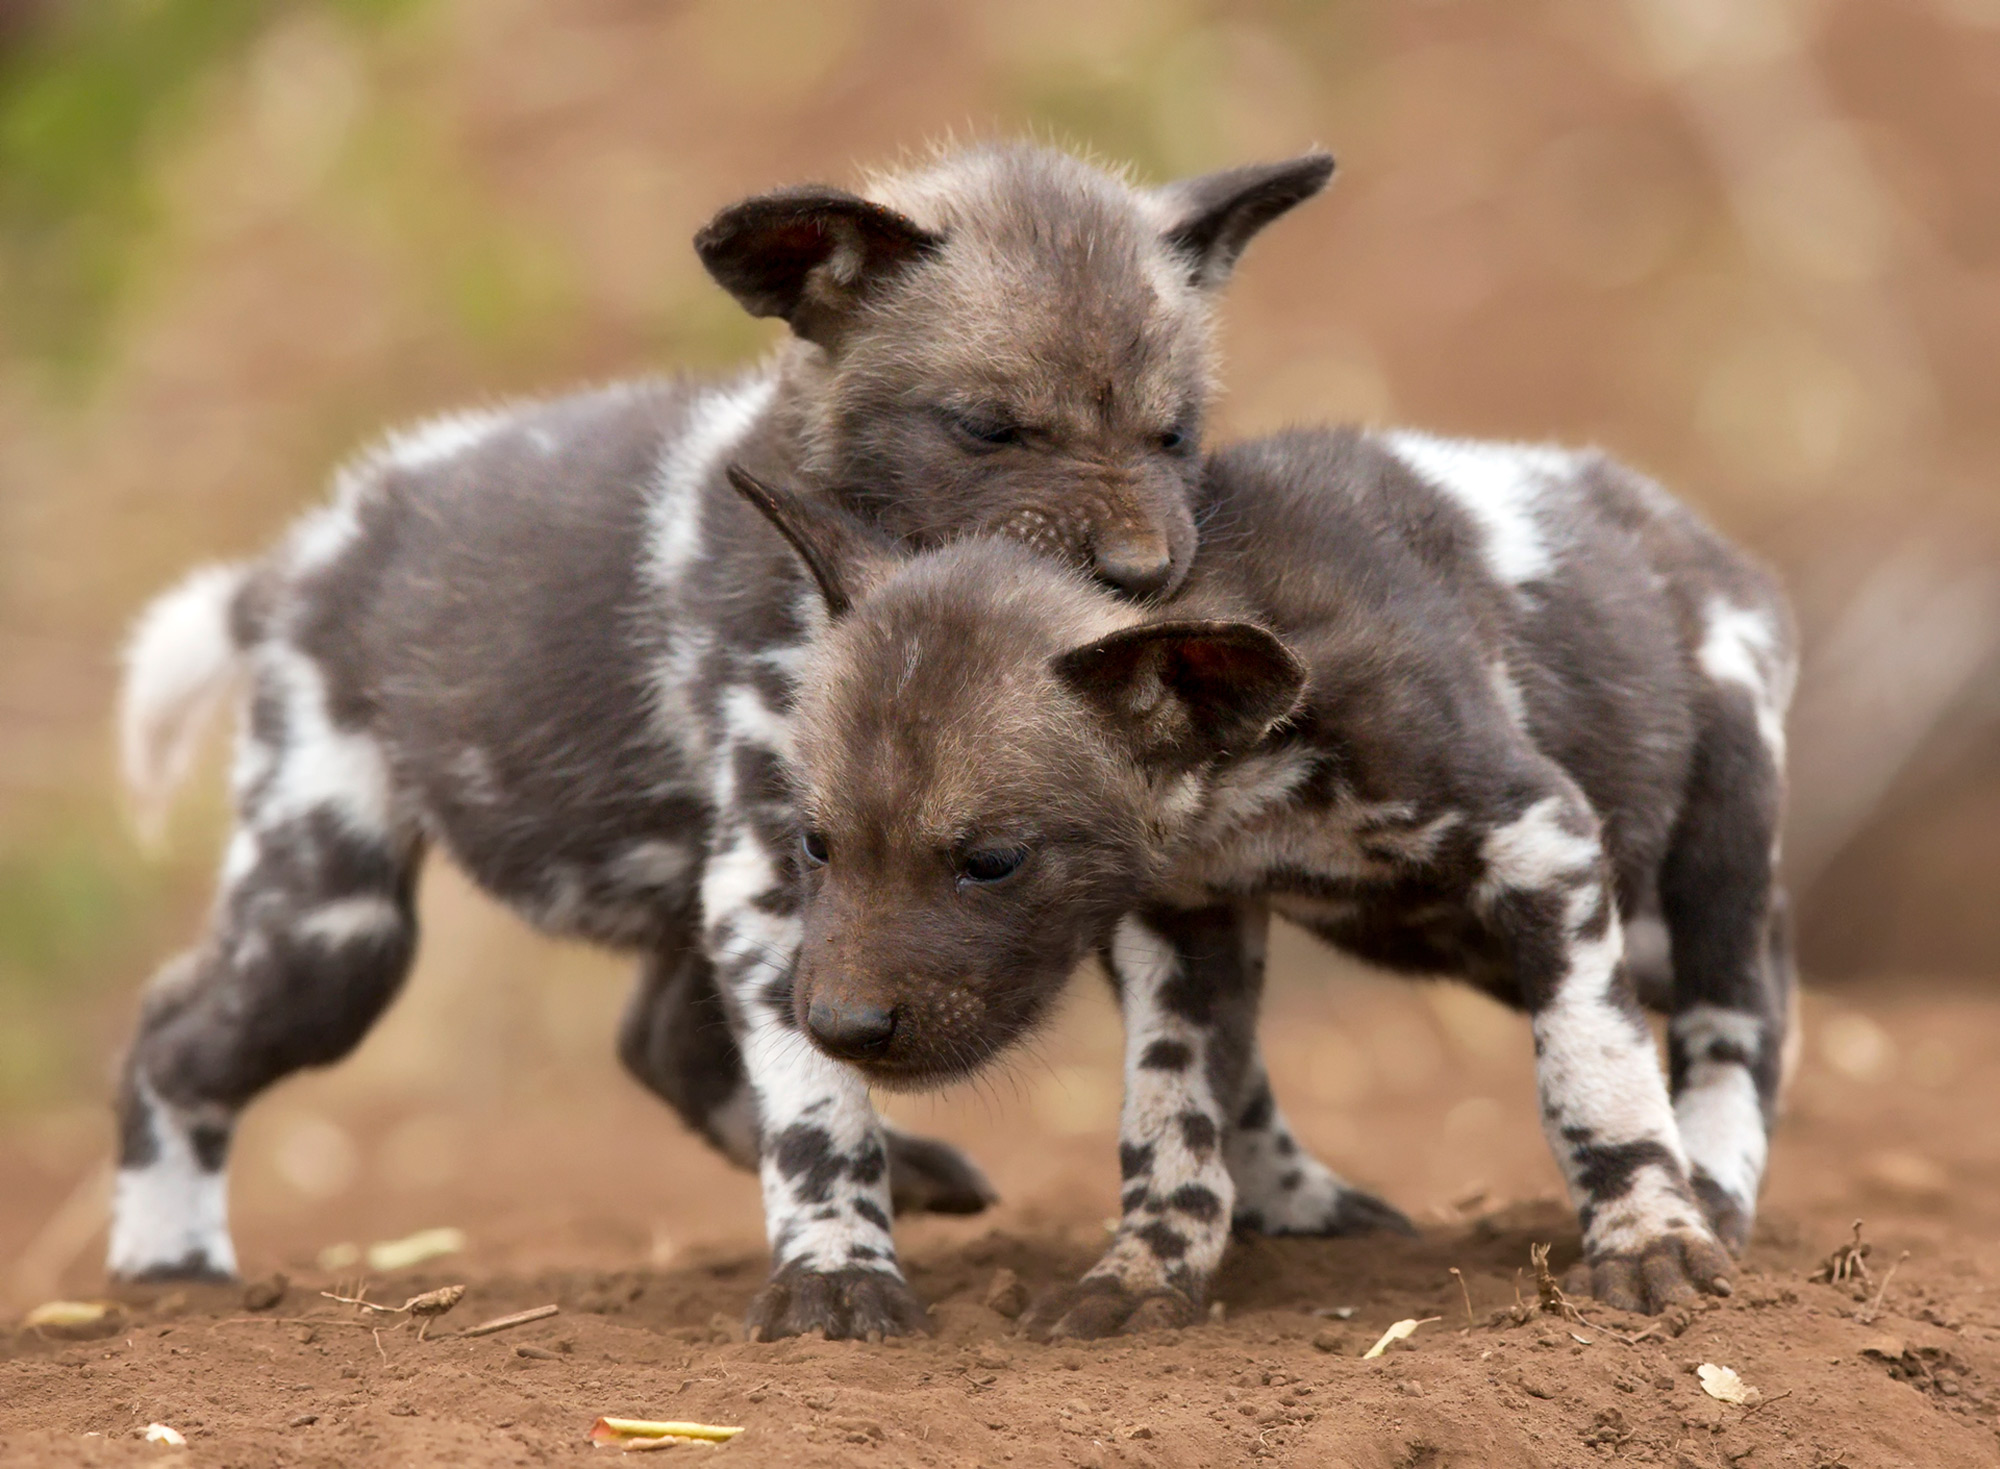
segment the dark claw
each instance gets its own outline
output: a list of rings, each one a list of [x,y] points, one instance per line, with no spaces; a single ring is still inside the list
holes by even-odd
[[[977,1214],[998,1201],[998,1195],[980,1170],[959,1150],[939,1140],[891,1132],[886,1137],[893,1208],[897,1215],[922,1212],[959,1215]]]
[[[795,1265],[776,1271],[753,1301],[745,1318],[750,1340],[770,1340],[822,1330],[827,1340],[878,1340],[884,1337],[930,1333],[925,1305],[898,1275],[852,1267],[824,1273]]]
[[[1199,1304],[1184,1291],[1170,1288],[1138,1293],[1111,1279],[1097,1279],[1058,1289],[1038,1301],[1023,1321],[1023,1332],[1033,1339],[1046,1341],[1099,1339],[1113,1335],[1191,1325],[1199,1318]]]
[[[238,1283],[239,1277],[234,1273],[213,1266],[205,1253],[196,1250],[179,1261],[156,1264],[142,1271],[116,1277],[121,1283],[134,1284],[176,1283],[227,1284]]]
[[[1734,1263],[1727,1251],[1713,1240],[1698,1235],[1679,1234],[1662,1237],[1637,1254],[1609,1255],[1588,1262],[1589,1293],[1615,1309],[1655,1315],[1673,1305],[1687,1303],[1706,1293],[1724,1297],[1733,1293]]]

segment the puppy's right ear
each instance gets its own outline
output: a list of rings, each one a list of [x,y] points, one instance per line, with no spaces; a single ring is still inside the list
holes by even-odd
[[[941,246],[944,239],[895,211],[830,186],[806,185],[760,195],[723,209],[695,237],[695,247],[707,271],[753,315],[783,317],[798,336],[832,350],[854,312],[887,278]]]
[[[763,482],[734,464],[725,471],[732,486],[765,516],[791,546],[813,578],[833,619],[842,618],[867,590],[889,574],[901,556],[893,545],[858,519],[822,497],[808,496]]]

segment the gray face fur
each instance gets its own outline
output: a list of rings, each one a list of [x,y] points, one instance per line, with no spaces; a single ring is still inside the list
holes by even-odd
[[[1214,384],[1211,301],[1254,231],[1323,187],[1333,166],[1325,154],[1231,171],[1148,192],[1056,151],[1016,147],[957,152],[925,170],[876,178],[863,198],[828,189],[793,190],[733,206],[705,230],[697,243],[710,270],[754,312],[787,318],[799,339],[782,367],[789,403],[779,415],[794,447],[787,466],[746,456],[753,467],[833,490],[899,539],[923,546],[966,532],[1000,532],[1089,568],[1114,587],[1136,595],[1170,590],[1184,573],[1196,539],[1190,503],[1198,477],[1198,447]]]

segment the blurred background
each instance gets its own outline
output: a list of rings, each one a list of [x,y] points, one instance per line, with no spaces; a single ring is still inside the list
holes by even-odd
[[[941,138],[1028,133],[1127,162],[1147,182],[1325,143],[1343,163],[1332,192],[1258,241],[1229,292],[1222,436],[1343,418],[1465,434],[1596,443],[1659,476],[1784,570],[1807,632],[1788,854],[1808,979],[1833,993],[1822,1051],[1844,1075],[1914,1080],[1953,1064],[1950,1034],[1902,1055],[1845,1000],[1868,982],[1989,982],[2000,968],[2000,0],[1056,0],[948,6],[905,0],[0,0],[0,1148],[51,1208],[105,1143],[106,1076],[145,974],[197,928],[224,820],[218,757],[178,813],[170,855],[143,860],[122,825],[108,730],[120,634],[139,606],[196,560],[252,553],[318,494],[331,465],[381,425],[472,402],[657,369],[717,370],[752,359],[775,339],[705,278],[688,239],[718,205],[786,181],[844,181]],[[609,1060],[623,965],[535,939],[435,863],[424,892],[428,942],[410,993],[350,1067],[287,1089],[244,1141],[245,1178],[275,1213],[421,1188],[461,1165],[468,1120],[588,1087],[640,1106]],[[1371,989],[1345,1021],[1321,1009],[1294,1042],[1328,1058],[1318,1131],[1329,1139],[1369,1074],[1413,1084],[1520,1038],[1470,1000],[1387,1006]],[[1115,1112],[1115,1037],[1101,1008],[1022,1085],[1051,1127],[1088,1133]],[[1294,942],[1280,980],[1313,978],[1335,962]],[[1485,1148],[1486,1112],[1453,1145]]]

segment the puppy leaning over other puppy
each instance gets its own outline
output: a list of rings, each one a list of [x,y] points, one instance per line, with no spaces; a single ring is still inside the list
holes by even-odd
[[[629,1067],[740,1164],[762,1164],[784,1307],[767,1330],[893,1330],[915,1319],[887,1235],[891,1202],[977,1210],[989,1197],[979,1173],[945,1145],[883,1135],[853,1074],[770,1030],[769,1008],[746,997],[786,981],[795,826],[781,772],[796,654],[820,611],[795,562],[722,476],[728,459],[832,493],[866,484],[859,507],[891,535],[921,546],[963,529],[1019,536],[1132,595],[1177,584],[1192,553],[1200,421],[1212,389],[1211,297],[1255,231],[1323,186],[1333,164],[1320,153],[1143,191],[1066,155],[1034,147],[986,147],[872,183],[868,199],[824,186],[788,189],[726,208],[696,238],[705,265],[754,313],[785,317],[795,335],[765,368],[718,387],[657,380],[441,420],[388,440],[337,477],[335,499],[259,562],[202,571],[148,610],[130,649],[123,732],[128,772],[144,804],[163,804],[206,711],[240,673],[249,690],[233,783],[237,818],[208,935],[150,989],[124,1074],[110,1269],[126,1278],[232,1273],[223,1168],[236,1115],[276,1079],[351,1051],[397,991],[415,949],[413,890],[422,851],[441,843],[478,883],[542,928],[640,952],[644,969],[619,1045]]]
[[[1406,973],[1456,975],[1530,1012],[1545,1128],[1579,1211],[1593,1290],[1614,1305],[1655,1310],[1702,1289],[1725,1293],[1755,1207],[1777,1095],[1792,979],[1774,867],[1793,656],[1789,614],[1773,582],[1657,486],[1595,454],[1391,434],[1297,433],[1223,451],[1209,466],[1201,550],[1178,598],[1139,609],[1016,545],[980,539],[910,560],[825,505],[740,481],[802,553],[834,619],[812,654],[793,719],[807,877],[792,1002],[803,1030],[885,1087],[929,1086],[973,1072],[1038,1021],[1082,954],[1101,951],[1127,1022],[1123,1219],[1101,1263],[1032,1318],[1042,1331],[1083,1336],[1194,1319],[1232,1220],[1232,1141],[1271,1107],[1252,1049],[1267,911],[1274,908],[1340,948]],[[1639,977],[1625,957],[1628,927],[1665,928],[1672,968]],[[1641,998],[1671,1014],[1672,1099],[1640,1007]],[[826,1045],[846,1016],[877,1017],[867,1044]]]

